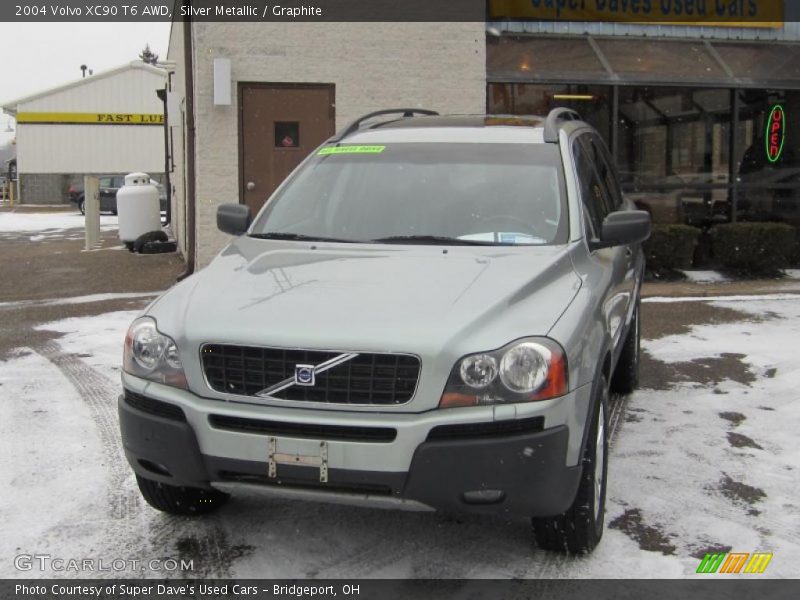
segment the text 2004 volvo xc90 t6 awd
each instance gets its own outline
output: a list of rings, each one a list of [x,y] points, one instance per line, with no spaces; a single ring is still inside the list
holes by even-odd
[[[302,499],[533,517],[535,538],[541,547],[572,552],[590,552],[602,536],[606,481],[609,389],[626,393],[636,385],[639,347],[639,296],[644,265],[640,244],[650,233],[650,219],[622,197],[608,152],[598,133],[565,108],[540,117],[441,117],[430,111],[404,110],[373,113],[351,124],[310,155],[275,192],[254,219],[244,205],[220,205],[217,225],[236,237],[207,268],[170,289],[137,317],[127,334],[119,411],[124,448],[145,499],[158,510],[184,514],[210,511],[242,487]]]

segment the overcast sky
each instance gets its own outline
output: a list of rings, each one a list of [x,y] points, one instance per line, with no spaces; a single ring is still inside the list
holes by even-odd
[[[81,78],[80,65],[85,64],[96,73],[135,60],[147,42],[159,57],[166,60],[170,23],[161,22],[145,23],[16,23],[0,22],[0,104]],[[11,118],[0,112],[0,144],[7,142],[14,134],[7,132]]]

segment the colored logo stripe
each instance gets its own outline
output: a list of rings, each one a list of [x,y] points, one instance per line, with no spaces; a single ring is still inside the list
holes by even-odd
[[[716,573],[725,557],[727,553],[707,553],[698,567],[696,573],[704,573],[702,574]]]
[[[749,556],[749,553],[730,553],[721,568],[720,572],[727,574],[739,573],[743,567]]]
[[[748,574],[764,573],[773,556],[772,553],[725,553],[707,553],[702,560],[695,573],[704,574],[714,574],[718,572],[722,574],[737,574],[741,573]]]
[[[35,123],[64,124],[91,124],[114,125],[164,125],[164,115],[156,113],[152,114],[136,113],[92,113],[70,112],[19,112],[16,117],[17,123],[31,124]]]
[[[744,573],[763,573],[766,569],[773,556],[773,553],[754,553],[744,570]]]

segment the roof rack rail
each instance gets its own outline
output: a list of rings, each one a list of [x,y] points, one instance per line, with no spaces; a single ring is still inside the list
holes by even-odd
[[[559,121],[566,120],[581,120],[579,113],[571,109],[562,107],[552,109],[546,118],[543,134],[545,143],[558,143],[559,138],[558,135],[559,130],[558,125]]]
[[[363,122],[369,119],[379,116],[393,114],[402,114],[402,117],[411,117],[416,114],[430,116],[434,116],[439,114],[438,112],[426,109],[412,108],[398,108],[394,109],[385,109],[369,113],[351,122],[329,140],[329,142],[338,142],[358,130]]]

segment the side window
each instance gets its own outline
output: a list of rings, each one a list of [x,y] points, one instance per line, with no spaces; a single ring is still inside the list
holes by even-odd
[[[108,188],[112,187],[112,178],[110,177],[103,177],[99,178],[99,186],[102,188]]]
[[[622,195],[611,157],[602,139],[596,134],[588,134],[588,138],[591,149],[592,157],[598,170],[599,175],[604,184],[609,195],[611,211],[618,210],[622,207]]]
[[[611,210],[607,191],[598,174],[592,155],[592,150],[586,135],[582,135],[573,143],[572,148],[576,166],[576,173],[578,177],[582,203],[584,208],[588,230],[587,235],[591,238],[599,237],[603,220]]]

